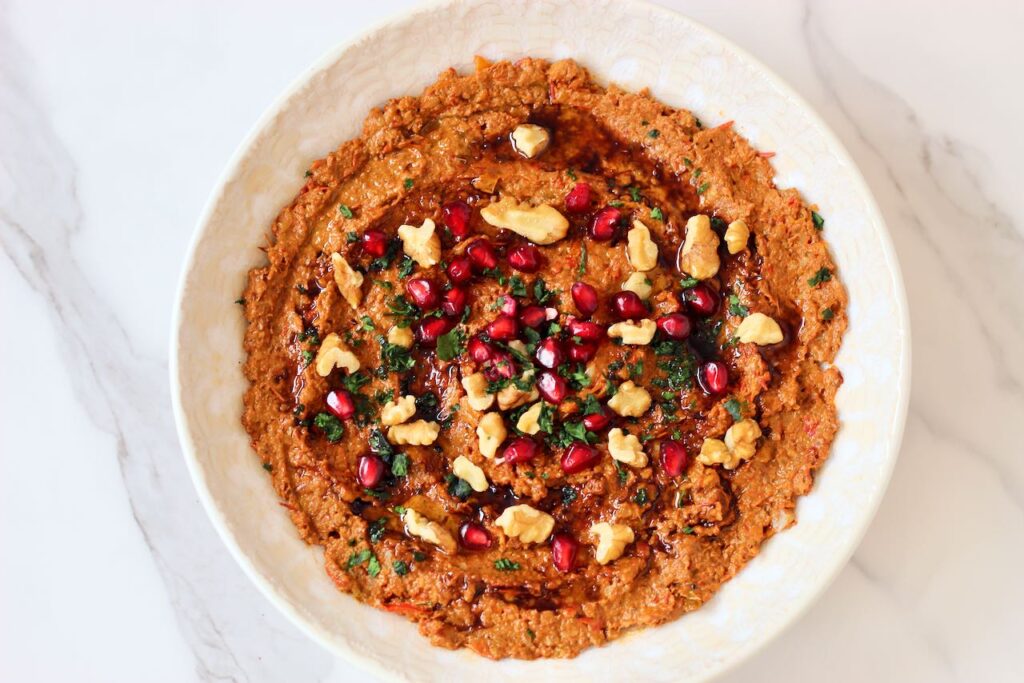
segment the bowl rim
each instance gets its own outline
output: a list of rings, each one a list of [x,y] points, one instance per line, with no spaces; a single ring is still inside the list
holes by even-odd
[[[425,0],[415,6],[390,12],[326,51],[292,81],[264,110],[232,153],[204,205],[192,233],[178,279],[170,326],[169,375],[172,405],[178,438],[193,485],[208,517],[235,561],[266,598],[305,634],[329,652],[384,680],[411,680],[402,672],[387,668],[352,648],[345,648],[302,615],[261,573],[242,549],[215,500],[197,456],[196,447],[183,405],[179,370],[183,332],[183,311],[189,277],[195,264],[196,253],[213,213],[231,179],[236,176],[253,142],[300,90],[352,47],[394,23],[445,8],[483,4],[486,0]],[[888,226],[867,182],[843,143],[806,99],[763,62],[730,39],[684,13],[646,0],[627,0],[645,9],[655,20],[658,15],[685,24],[723,46],[763,76],[776,89],[796,104],[816,124],[835,156],[849,167],[855,191],[864,198],[866,212],[871,222],[879,227],[877,234],[891,280],[898,317],[895,328],[901,340],[896,366],[898,374],[896,409],[887,440],[889,445],[884,473],[841,552],[834,553],[828,570],[820,575],[816,585],[795,598],[796,605],[773,629],[753,635],[737,648],[730,659],[709,670],[705,680],[719,678],[750,658],[798,621],[836,579],[859,546],[887,491],[902,445],[909,402],[911,379],[911,326],[904,281]]]

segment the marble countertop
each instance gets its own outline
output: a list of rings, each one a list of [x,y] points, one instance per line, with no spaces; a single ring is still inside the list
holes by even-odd
[[[373,680],[308,640],[264,599],[230,558],[199,505],[180,454],[170,407],[167,366],[170,311],[187,243],[206,196],[244,133],[282,89],[327,48],[411,3],[265,2],[87,3],[0,1],[0,305],[6,320],[0,331],[0,488],[0,679],[15,681],[320,681]],[[1024,210],[1017,159],[1024,153],[1024,98],[1015,85],[1024,71],[1024,51],[1012,48],[1024,23],[1024,5],[988,0],[970,6],[912,1],[728,3],[665,1],[738,42],[785,78],[825,117],[859,163],[889,223],[905,276],[914,331],[912,399],[902,453],[882,508],[851,562],[811,610],[766,649],[725,676],[724,681],[1024,681],[1024,659],[1016,649],[1024,621],[1024,449],[1015,436],[1024,421],[1024,227],[1015,216]]]

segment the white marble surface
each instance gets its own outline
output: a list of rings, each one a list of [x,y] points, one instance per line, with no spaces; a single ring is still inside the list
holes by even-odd
[[[403,7],[407,2],[210,3],[193,0],[164,4],[0,1],[0,312],[0,545],[0,681],[340,681],[370,678],[311,643],[272,608],[235,566],[199,506],[177,447],[167,388],[168,325],[177,277],[194,221],[224,163],[260,113],[290,80],[330,46]],[[815,606],[771,646],[726,676],[725,681],[1015,681],[1024,679],[1024,660],[1016,646],[1024,621],[1024,449],[1015,436],[1024,417],[1024,227],[1016,215],[1024,209],[1017,159],[1024,153],[1021,31],[1024,7],[1008,0],[973,3],[969,13],[959,3],[914,1],[726,3],[667,2],[740,43],[784,77],[822,113],[860,164],[889,222],[906,279],[914,331],[914,386],[904,446],[889,493],[855,558]]]

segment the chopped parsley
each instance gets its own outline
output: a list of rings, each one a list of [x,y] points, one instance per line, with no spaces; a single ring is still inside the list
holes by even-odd
[[[749,315],[749,308],[741,304],[739,297],[735,294],[731,294],[728,299],[729,304],[728,311],[732,316],[745,317]]]
[[[343,203],[339,205],[338,210],[342,215],[344,217],[349,219],[353,218],[354,214],[350,207]]]
[[[812,211],[811,214],[813,224],[816,230],[822,231],[826,220],[816,211]]]
[[[634,202],[640,202],[642,198],[639,188],[632,186],[627,187],[627,191]]]
[[[378,390],[374,395],[374,399],[378,404],[383,405],[394,400],[394,389],[388,389],[386,390]]]
[[[731,397],[723,403],[724,407],[736,423],[743,419],[744,404],[734,397]]]
[[[410,570],[408,565],[405,561],[397,560],[392,563],[395,574],[399,576],[404,576],[408,574]]]
[[[302,350],[301,354],[303,362],[303,368],[308,367],[313,361],[315,357],[314,353],[308,350]]]
[[[647,134],[647,136],[653,139],[655,139],[659,137],[661,132],[657,129],[651,129]]]
[[[635,495],[634,500],[638,505],[646,505],[649,501],[649,497],[646,488],[640,488]]]
[[[399,241],[393,239],[389,242],[385,254],[371,261],[368,268],[372,272],[377,272],[382,271],[388,268],[398,252],[400,245]]]
[[[698,284],[699,280],[695,278],[691,277],[687,277],[680,280],[680,285],[682,289],[688,289],[692,288]]]
[[[583,277],[586,273],[588,256],[585,241],[581,240],[580,251],[580,256],[577,268],[578,277]]]
[[[415,265],[415,261],[407,255],[404,255],[400,263],[398,269],[398,276],[402,279],[409,277],[412,273]]]
[[[409,464],[409,457],[404,453],[396,453],[393,457],[391,465],[391,471],[394,476],[399,477],[405,476],[408,474]]]
[[[693,535],[694,531],[692,527],[690,526],[686,526],[682,528],[682,532],[685,534],[689,535]]]
[[[373,331],[375,327],[374,323],[371,317],[367,315],[362,315],[359,320],[360,320],[360,329],[363,331]]]
[[[464,480],[450,473],[444,477],[447,484],[447,490],[449,494],[463,502],[472,494],[473,490],[470,484]]]
[[[383,432],[379,429],[373,429],[368,438],[368,443],[372,452],[378,455],[389,457],[393,455],[394,451]]]
[[[267,472],[271,472],[273,471],[273,467],[271,463],[267,462],[266,462],[262,464],[262,466]]]
[[[443,361],[450,361],[460,356],[465,350],[464,344],[465,340],[465,333],[461,328],[457,327],[438,337],[436,348],[436,352],[439,359]]]
[[[380,351],[382,366],[389,372],[401,373],[412,369],[415,365],[415,361],[411,356],[408,349],[385,341],[382,336],[379,340],[381,342]]]
[[[368,562],[367,567],[367,572],[370,577],[373,578],[377,577],[380,573],[381,569],[380,563],[378,559],[375,555],[371,555]]]
[[[238,298],[240,299],[236,299],[234,303],[240,305],[245,305],[246,302],[244,298]]]
[[[521,278],[517,276],[510,277],[508,282],[510,289],[510,293],[515,297],[527,297],[527,289],[525,284]]]
[[[425,561],[427,558],[426,554],[420,551],[413,551],[413,557],[414,561],[419,562]]]
[[[831,321],[834,317],[834,313],[831,308],[826,308],[822,310],[820,315],[822,320],[827,321]]]
[[[403,182],[403,185],[405,189],[412,189],[414,185],[414,180],[411,178],[405,178]]]
[[[710,186],[710,182],[704,182],[698,186],[696,191],[697,195],[703,195],[707,190]]]
[[[574,171],[576,170],[571,167],[569,167],[566,171],[567,176],[574,181],[578,179],[577,173]]]
[[[545,282],[539,278],[534,282],[533,292],[537,303],[544,304],[550,301],[557,293],[548,289]]]
[[[387,519],[385,517],[381,517],[373,522],[369,527],[368,532],[368,538],[371,543],[375,543],[381,540],[386,530]]]
[[[346,565],[346,569],[349,570],[369,561],[373,554],[368,548],[352,554],[348,560]]]
[[[316,415],[313,422],[314,426],[322,432],[329,442],[334,443],[338,442],[342,437],[344,433],[344,427],[341,421],[335,416],[328,413],[321,412]]]
[[[830,269],[824,267],[820,269],[807,281],[809,286],[815,287],[832,279],[832,273]]]
[[[628,474],[626,471],[618,461],[614,462],[617,472],[618,481],[620,486],[625,486],[628,478]]]
[[[565,364],[558,368],[558,374],[565,378],[573,389],[578,390],[586,387],[590,385],[591,381],[587,375],[583,363],[573,365]]]
[[[358,242],[360,238],[358,234],[354,231],[348,231],[346,234],[346,239],[347,243],[352,244]]]
[[[396,325],[399,327],[409,327],[418,316],[419,310],[402,295],[398,295],[388,300],[387,305],[390,312],[386,315],[396,318]]]
[[[359,371],[349,374],[342,379],[342,383],[345,389],[352,393],[357,393],[359,389],[371,381],[370,377],[362,371]]]
[[[694,166],[693,165],[693,161],[688,158],[683,159],[685,166],[690,167]]]
[[[576,500],[578,496],[578,493],[574,487],[566,485],[561,488],[562,506],[568,506]]]
[[[494,561],[494,567],[500,571],[515,571],[521,569],[521,565],[517,562],[515,562],[506,558],[501,558]]]
[[[662,211],[659,207],[655,207],[651,209],[651,218],[660,221],[664,221],[664,216]]]
[[[624,206],[624,202],[617,200],[613,200],[608,202],[609,205],[616,208],[620,208]]]
[[[317,329],[315,327],[305,328],[303,332],[298,334],[297,339],[301,342],[308,342],[312,344],[320,344],[321,341],[319,337]]]

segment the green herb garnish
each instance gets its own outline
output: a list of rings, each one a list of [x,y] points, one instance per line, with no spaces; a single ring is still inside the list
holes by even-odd
[[[826,308],[821,311],[821,319],[825,321],[831,321],[834,317],[834,313],[831,308]]]
[[[824,267],[820,269],[807,281],[809,286],[815,287],[820,284],[830,281],[832,278],[832,273],[830,269]]]
[[[515,571],[520,569],[521,565],[517,562],[515,562],[506,558],[500,558],[494,562],[494,567],[500,571]]]
[[[440,336],[437,340],[436,352],[439,359],[443,361],[450,361],[460,356],[465,350],[464,344],[465,338],[465,333],[459,326]]]
[[[341,421],[335,416],[328,413],[320,412],[314,418],[313,424],[322,432],[329,442],[334,443],[338,442],[342,437],[344,433],[344,427]]]
[[[811,214],[813,224],[816,230],[822,231],[825,223],[825,219],[821,215],[815,211],[812,211]]]
[[[725,401],[723,405],[734,421],[739,423],[743,418],[743,406],[745,405],[734,397],[731,397]]]
[[[404,576],[408,574],[410,570],[408,565],[405,561],[397,560],[393,562],[393,569],[396,575],[400,576]]]
[[[741,304],[738,296],[734,294],[731,294],[728,299],[729,304],[728,309],[730,315],[741,317],[745,317],[749,315],[749,308]]]
[[[664,216],[662,211],[659,207],[655,207],[651,209],[651,218],[660,221],[664,221]]]
[[[350,219],[354,216],[353,212],[347,205],[343,203],[339,205],[338,210],[344,218]]]

